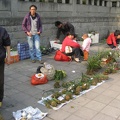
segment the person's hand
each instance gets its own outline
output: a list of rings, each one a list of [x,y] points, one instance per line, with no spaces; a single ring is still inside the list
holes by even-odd
[[[7,56],[6,61],[7,64],[10,65],[11,59],[11,57],[9,56]]]
[[[37,32],[37,33],[39,36],[41,32]]]
[[[27,32],[27,35],[31,37],[33,35],[29,32]]]

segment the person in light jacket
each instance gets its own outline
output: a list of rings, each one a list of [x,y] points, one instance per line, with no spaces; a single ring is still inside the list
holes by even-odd
[[[87,61],[88,59],[89,53],[91,42],[91,38],[89,38],[87,34],[85,34],[82,36],[83,40],[82,48],[84,55],[84,61]]]

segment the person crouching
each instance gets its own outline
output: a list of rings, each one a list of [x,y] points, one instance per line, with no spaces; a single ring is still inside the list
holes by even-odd
[[[80,62],[80,59],[82,55],[83,57],[83,53],[81,49],[79,48],[81,48],[80,44],[79,44],[75,41],[74,40],[76,35],[73,33],[68,33],[64,40],[63,39],[61,51],[62,52],[68,56],[71,56],[76,62]]]

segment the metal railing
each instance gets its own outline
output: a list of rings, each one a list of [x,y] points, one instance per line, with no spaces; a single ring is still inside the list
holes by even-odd
[[[120,7],[120,1],[115,0],[117,1],[114,1],[110,0],[112,1],[108,0],[18,0],[20,1],[35,2],[40,2],[53,3],[57,3],[72,4],[74,2],[76,2],[76,4],[91,5],[99,6],[114,7]]]

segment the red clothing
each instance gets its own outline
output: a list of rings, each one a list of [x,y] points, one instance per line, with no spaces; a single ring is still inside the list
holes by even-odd
[[[118,39],[114,36],[114,33],[113,33],[109,35],[106,41],[108,45],[109,44],[114,44],[112,45],[117,46],[116,40]]]
[[[65,52],[65,48],[66,46],[70,46],[74,48],[80,48],[80,45],[76,42],[75,42],[71,39],[68,37],[66,37],[62,43],[62,46],[61,51],[64,52]]]

